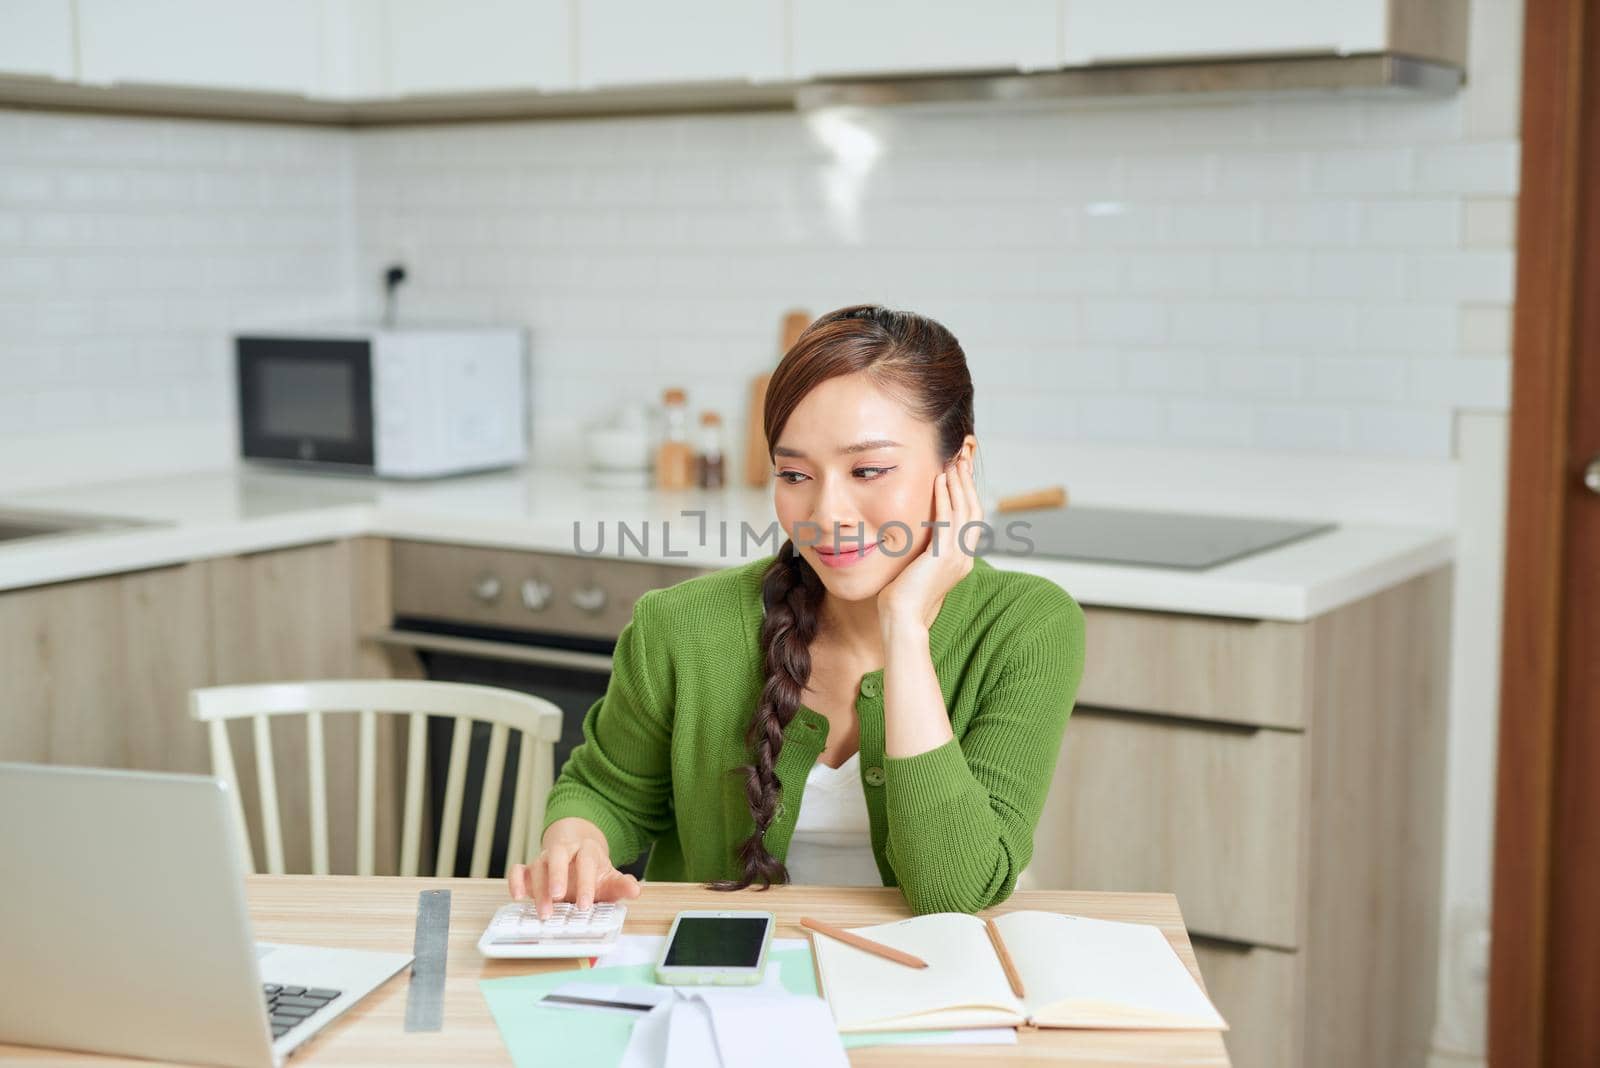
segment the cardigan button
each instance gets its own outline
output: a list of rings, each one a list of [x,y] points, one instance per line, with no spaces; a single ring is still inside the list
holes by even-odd
[[[867,697],[874,697],[878,695],[880,687],[877,679],[871,676],[867,676],[861,681],[860,688],[860,692]]]
[[[876,787],[884,785],[885,779],[883,768],[876,766],[866,768],[863,774],[863,779],[868,785]]]

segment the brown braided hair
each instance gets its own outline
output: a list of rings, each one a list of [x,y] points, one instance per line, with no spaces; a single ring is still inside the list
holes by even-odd
[[[951,460],[973,428],[973,388],[964,353],[955,337],[943,326],[929,318],[876,305],[853,305],[825,314],[810,324],[780,361],[768,385],[763,414],[769,461],[789,417],[812,388],[831,378],[864,372],[882,389],[901,400],[919,418],[933,425],[941,460]],[[789,880],[784,864],[768,852],[763,838],[775,815],[781,789],[776,769],[785,729],[796,715],[811,674],[810,644],[815,637],[826,590],[819,576],[788,539],[762,578],[764,617],[761,633],[766,679],[745,738],[752,751],[751,763],[744,766],[746,798],[756,829],[737,849],[743,870],[740,878],[707,883],[713,890],[739,890],[759,881],[762,889]]]

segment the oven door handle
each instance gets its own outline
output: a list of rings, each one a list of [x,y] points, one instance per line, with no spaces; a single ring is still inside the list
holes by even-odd
[[[369,635],[370,640],[386,645],[459,654],[498,660],[527,663],[586,671],[610,673],[613,667],[612,657],[604,654],[578,651],[396,629],[388,629]]]

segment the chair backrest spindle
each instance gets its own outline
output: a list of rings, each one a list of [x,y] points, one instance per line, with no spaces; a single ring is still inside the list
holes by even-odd
[[[325,875],[330,873],[328,841],[327,793],[326,782],[325,750],[322,712],[309,711],[306,722],[309,792],[309,807],[311,827],[313,874]]]
[[[537,845],[561,722],[561,709],[545,698],[493,687],[425,680],[336,680],[200,688],[190,692],[190,716],[207,724],[214,774],[229,785],[245,864],[257,871],[227,727],[230,719],[250,719],[260,810],[260,833],[269,873],[286,872],[283,828],[279,809],[271,721],[274,716],[304,714],[307,757],[311,863],[314,874],[330,874],[327,715],[356,713],[356,874],[375,875],[378,848],[379,715],[406,715],[404,796],[400,799],[399,874],[417,876],[422,868],[423,801],[427,787],[429,717],[453,719],[434,874],[443,877],[454,874],[474,722],[491,726],[478,797],[469,872],[475,877],[487,876],[512,731],[518,736],[516,784],[507,849],[506,865],[525,861]],[[333,775],[348,776],[348,768],[335,766]]]

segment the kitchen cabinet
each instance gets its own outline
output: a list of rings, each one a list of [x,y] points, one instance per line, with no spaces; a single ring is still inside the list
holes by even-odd
[[[305,95],[316,92],[321,75],[320,36],[321,5],[315,0],[234,0],[224,3],[202,0],[76,0],[80,80],[92,84],[128,83],[157,86],[198,87]]]
[[[1097,65],[1382,54],[1465,66],[1467,15],[1460,0],[1355,0],[1334,5],[1298,0],[1226,0],[1203,6],[1176,0],[1020,0],[998,5],[879,0],[866,6],[838,0],[687,0],[671,5],[635,0],[488,0],[466,5],[439,0],[78,0],[11,0],[0,48],[0,72],[26,76],[0,80],[0,102],[341,124],[791,105],[811,82],[947,74],[1046,72]],[[1251,83],[1254,92],[1356,83],[1430,91],[1455,85],[1450,71],[1396,73],[1394,63],[1352,62],[1337,72],[1318,62],[1280,64]],[[1114,91],[1140,92],[1133,74],[1112,75]],[[1209,76],[1205,84],[1225,89],[1228,78]]]
[[[577,0],[578,83],[583,88],[730,80],[773,81],[787,78],[785,4],[780,0],[686,0],[668,5],[645,0]]]
[[[1343,55],[1391,50],[1465,65],[1465,5],[1446,0],[1342,0],[1337,4],[1312,0],[1222,0],[1202,5],[1180,0],[1061,0],[1062,65],[1300,54]]]
[[[1060,66],[1058,0],[1013,0],[1004,4],[920,3],[909,0],[883,0],[865,5],[845,0],[792,0],[790,34],[793,75],[799,79],[834,76],[898,73],[968,72],[977,70],[1030,71]]]
[[[382,539],[360,538],[207,560],[212,679],[215,686],[287,680],[419,676],[360,639],[388,614],[387,553]],[[310,871],[309,792],[305,717],[284,717],[270,725],[287,871]],[[356,777],[335,769],[356,767],[356,721],[354,716],[324,717],[331,871],[356,871]],[[394,875],[396,827],[391,817],[397,781],[398,724],[385,724],[379,733],[376,873]],[[250,720],[235,720],[228,726],[255,857],[266,856],[261,840],[254,745]]]
[[[1441,853],[1451,567],[1445,566],[1300,624],[1085,607],[1086,667],[1025,877],[1028,887],[1172,891],[1181,903],[1212,996],[1232,1028],[1225,1040],[1238,1067],[1421,1063],[1428,1046],[1434,1009]]]
[[[0,592],[0,678],[3,682],[4,713],[0,715],[0,760],[203,773],[210,768],[205,730],[188,719],[187,691],[211,681],[206,568],[203,563],[187,563],[99,578]]]
[[[188,693],[202,686],[294,679],[420,676],[409,656],[358,640],[388,617],[388,556],[381,539],[358,538],[0,592],[0,678],[5,680],[6,715],[0,717],[0,760],[210,774],[211,760],[206,730],[189,718]],[[303,720],[286,720],[272,727],[287,863],[309,870],[308,795]],[[331,774],[329,783],[330,849],[335,870],[354,871],[354,775]],[[258,826],[254,751],[247,720],[230,725],[244,804],[253,829]],[[329,768],[354,767],[354,725],[330,716],[326,728]],[[380,792],[396,788],[395,736],[380,737]],[[393,874],[393,853],[379,850],[377,871]],[[380,843],[391,841],[380,816]],[[255,856],[266,855],[256,839]]]
[[[7,0],[4,9],[4,32],[0,34],[0,73],[70,80],[76,76],[76,63],[74,54],[72,0]]]
[[[568,0],[484,0],[466,5],[448,0],[390,0],[385,6],[388,75],[387,96],[514,90],[570,90],[575,84],[572,7]]]

